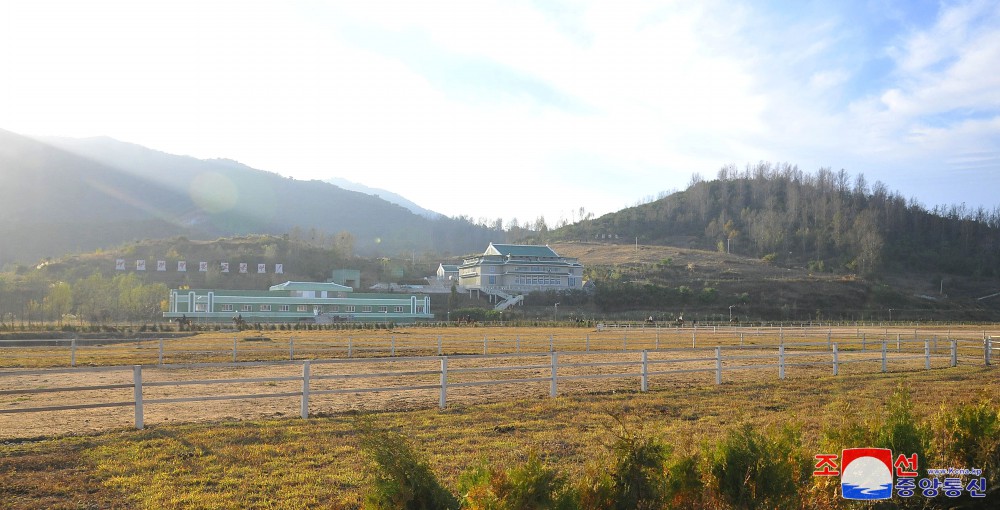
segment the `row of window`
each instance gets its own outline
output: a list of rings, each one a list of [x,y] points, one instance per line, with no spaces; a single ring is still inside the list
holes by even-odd
[[[329,305],[325,307],[317,305],[312,310],[318,312],[330,312],[334,313],[341,312],[352,313],[356,312],[356,305],[344,305],[342,311],[340,305]],[[236,311],[234,304],[222,304],[221,312],[232,312]],[[246,303],[240,306],[239,312],[252,312],[254,306]],[[261,304],[257,310],[261,312],[272,312],[272,305],[268,304]],[[296,312],[309,312],[311,308],[307,305],[296,305]],[[371,305],[360,306],[362,313],[370,313],[374,310]],[[288,305],[278,305],[278,312],[290,312],[290,306]],[[405,306],[395,306],[393,309],[394,313],[403,313],[407,310]],[[377,306],[376,311],[380,313],[388,313],[388,306]],[[205,304],[198,304],[195,311],[202,312],[208,311]],[[417,313],[423,313],[423,306],[417,306]]]
[[[516,285],[562,285],[561,280],[558,278],[531,276],[532,277],[524,276],[525,277],[518,276],[514,279]]]

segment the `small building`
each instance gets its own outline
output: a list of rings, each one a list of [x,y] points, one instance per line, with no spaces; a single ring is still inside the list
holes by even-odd
[[[439,265],[436,274],[438,280],[459,280],[459,265],[443,264],[443,263]]]
[[[491,295],[521,293],[536,291],[581,289],[583,282],[583,267],[577,259],[560,256],[548,246],[497,244],[491,243],[483,254],[465,259],[459,267],[459,284],[467,289],[483,291]]]
[[[305,320],[319,322],[363,321],[372,322],[412,322],[432,319],[429,296],[408,295],[404,294],[353,293],[353,288],[330,282],[288,282],[272,286],[266,291],[253,291],[206,289],[175,289],[170,291],[168,311],[163,313],[165,318],[186,318],[195,321],[222,322],[229,321],[238,316],[248,322],[297,322]]]
[[[361,275],[360,270],[354,269],[337,269],[332,271],[331,278],[327,281],[330,282],[356,289],[361,288]]]

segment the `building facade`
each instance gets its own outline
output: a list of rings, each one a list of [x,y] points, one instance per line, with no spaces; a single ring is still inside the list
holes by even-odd
[[[436,276],[438,280],[458,280],[459,276],[459,266],[457,265],[446,264],[440,263],[438,268],[436,272]]]
[[[459,267],[459,284],[466,289],[478,290],[490,293],[502,292],[508,294],[550,290],[565,290],[582,289],[583,281],[583,267],[577,259],[560,256],[548,246],[496,244],[491,243],[482,255],[465,259]]]
[[[185,317],[193,321],[220,322],[231,321],[237,316],[248,322],[297,322],[301,321],[332,322],[362,321],[369,322],[410,322],[433,319],[429,296],[423,296],[391,293],[387,294],[363,293],[354,294],[352,288],[334,283],[300,282],[286,282],[271,287],[266,291],[217,290],[201,289],[175,289],[170,291],[169,308],[163,317],[173,319]]]

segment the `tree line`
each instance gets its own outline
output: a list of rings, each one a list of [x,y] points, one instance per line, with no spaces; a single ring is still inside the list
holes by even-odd
[[[814,270],[844,270],[870,276],[886,271],[936,271],[969,276],[1000,277],[1000,208],[970,208],[964,205],[926,207],[893,191],[880,181],[870,184],[863,174],[852,175],[823,168],[811,175],[792,165],[761,163],[739,170],[734,166],[722,167],[715,180],[707,181],[695,174],[687,190],[598,218],[580,222],[548,235],[550,239],[595,240],[608,233],[626,233],[624,240],[638,238],[649,245],[682,240],[698,248],[718,250],[780,262],[807,264]]]

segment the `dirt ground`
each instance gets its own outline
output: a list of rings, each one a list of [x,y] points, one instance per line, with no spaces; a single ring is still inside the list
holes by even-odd
[[[786,348],[786,379],[832,376],[832,352],[823,345],[828,334],[841,343],[839,376],[880,371],[882,339],[887,340],[888,371],[923,370],[925,364],[923,339],[938,338],[931,360],[932,369],[946,369],[950,364],[949,336],[968,338],[970,345],[985,332],[980,329],[927,331],[910,329],[817,328],[797,331],[707,331],[655,330],[495,330],[483,328],[465,330],[441,340],[445,351],[467,353],[448,357],[448,407],[510,399],[548,398],[551,380],[549,337],[558,353],[558,390],[559,395],[639,391],[642,349],[672,349],[648,353],[649,387],[702,388],[716,384],[715,344],[735,346],[723,351],[723,383],[778,379],[778,342],[809,341],[818,345]],[[213,366],[155,365],[157,342],[90,350],[87,365],[101,365],[101,356],[116,363],[137,352],[154,363],[141,366],[144,425],[300,416],[303,361],[289,361],[288,341],[275,335],[269,346],[237,340],[240,363],[231,364],[232,336],[207,336],[171,346],[172,357],[190,362],[181,347],[219,362]],[[397,355],[424,355],[425,359],[398,358],[394,361],[346,358],[346,339],[296,333],[299,357],[310,358],[309,412],[311,416],[362,410],[409,410],[438,406],[441,362],[436,356],[438,333],[425,331],[395,332],[392,338],[351,336],[352,355],[387,356],[393,348]],[[133,365],[64,368],[0,368],[0,441],[68,434],[83,434],[135,426]],[[43,407],[95,404],[119,404],[105,408],[12,413],[3,411]],[[977,353],[970,349],[959,353],[961,364],[983,364],[981,347]],[[163,400],[206,397],[218,399],[198,402],[167,402]],[[512,353],[501,357],[481,357],[484,336],[488,353]],[[264,364],[243,361],[256,358],[285,359]],[[483,384],[492,380],[537,379],[529,381]],[[18,359],[28,366],[31,357],[20,351]],[[15,393],[27,389],[46,389],[44,393]],[[607,351],[584,353],[586,346]],[[56,391],[72,387],[89,388],[75,391]],[[249,400],[248,395],[272,395]],[[399,389],[414,386],[429,386],[423,389]],[[897,334],[903,341],[896,351]],[[742,341],[747,349],[734,349]],[[749,365],[769,365],[751,370]],[[685,370],[664,375],[657,372]]]

